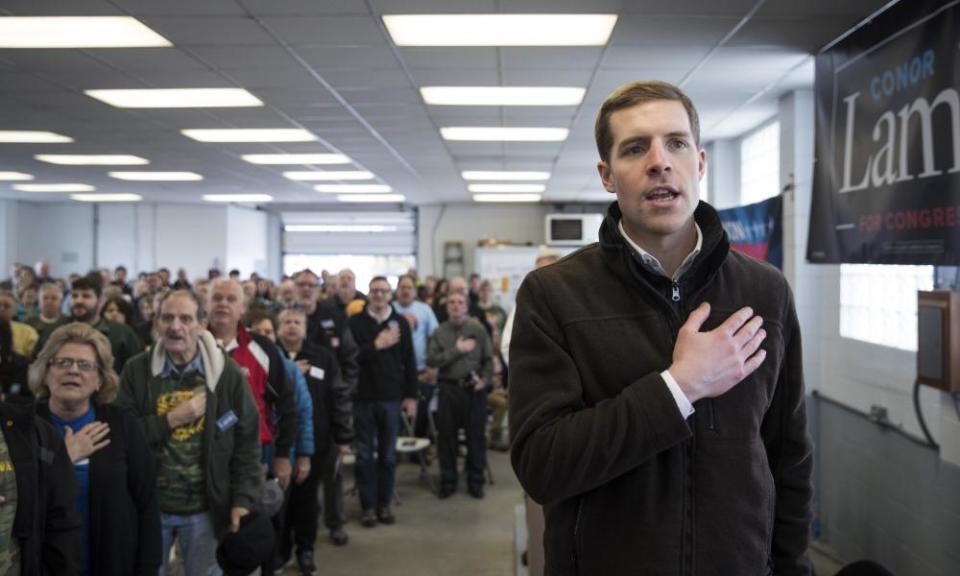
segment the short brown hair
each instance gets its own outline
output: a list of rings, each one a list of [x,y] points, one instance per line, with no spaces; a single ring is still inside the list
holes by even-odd
[[[610,129],[609,119],[614,112],[648,102],[659,100],[680,101],[687,113],[695,145],[699,148],[700,144],[700,131],[698,114],[695,107],[690,99],[680,88],[663,81],[635,81],[622,86],[608,96],[602,105],[598,113],[595,124],[595,137],[599,155],[604,162],[609,162],[610,154],[613,144],[613,136]]]
[[[30,388],[39,400],[47,399],[50,394],[46,381],[50,362],[65,344],[72,343],[90,345],[94,350],[97,359],[100,388],[91,396],[96,405],[110,404],[116,397],[119,385],[119,378],[113,367],[114,360],[110,343],[102,333],[88,324],[80,322],[74,322],[62,326],[54,330],[34,362],[30,365],[28,379]]]

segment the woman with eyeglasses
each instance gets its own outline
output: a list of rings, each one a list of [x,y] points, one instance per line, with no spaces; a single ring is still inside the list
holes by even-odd
[[[110,343],[103,334],[87,324],[77,322],[62,326],[54,331],[30,369],[30,386],[39,401],[38,410],[63,436],[78,485],[74,505],[81,518],[81,575],[156,575],[161,564],[160,520],[155,491],[155,468],[143,432],[132,415],[109,404],[117,395],[118,377],[114,370]]]

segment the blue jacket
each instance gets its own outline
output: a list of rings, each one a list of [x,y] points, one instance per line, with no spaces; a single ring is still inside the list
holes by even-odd
[[[283,360],[287,378],[294,383],[294,394],[297,417],[297,435],[295,444],[290,453],[291,462],[296,456],[311,456],[315,454],[314,426],[313,421],[313,403],[304,377],[294,361],[288,359],[282,348],[278,345],[278,350]]]

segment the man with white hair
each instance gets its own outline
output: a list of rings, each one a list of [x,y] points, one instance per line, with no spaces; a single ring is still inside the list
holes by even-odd
[[[246,303],[242,287],[238,281],[230,278],[218,278],[211,283],[208,295],[209,322],[208,329],[229,354],[242,368],[254,397],[260,417],[260,437],[263,459],[284,490],[289,484],[293,468],[289,458],[290,450],[296,438],[296,420],[293,388],[287,384],[283,364],[276,347],[265,337],[248,331],[241,323],[241,319],[246,310]],[[277,430],[273,426],[274,412],[277,418]]]

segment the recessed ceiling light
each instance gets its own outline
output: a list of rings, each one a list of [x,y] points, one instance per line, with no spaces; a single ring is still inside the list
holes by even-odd
[[[28,192],[87,192],[95,190],[95,186],[79,183],[58,183],[54,184],[21,184],[13,185],[12,188],[16,190]]]
[[[173,46],[170,42],[134,18],[127,16],[35,17],[0,16],[0,48],[109,48],[132,47],[164,47]]]
[[[259,203],[270,202],[274,199],[272,196],[265,194],[211,194],[207,195],[203,195],[203,200],[209,202],[231,203],[233,202],[242,203],[246,202],[251,203]]]
[[[568,136],[569,130],[565,128],[531,128],[509,127],[444,127],[440,129],[441,135],[444,139],[454,141],[538,141],[542,142],[549,141],[564,141]]]
[[[109,193],[103,193],[101,194],[72,194],[70,199],[83,202],[134,202],[142,200],[142,196],[137,194],[117,193],[113,194]]]
[[[585,88],[571,87],[468,87],[433,86],[420,88],[421,94],[426,104],[431,105],[497,106],[576,106],[582,102],[585,92]]]
[[[129,155],[71,155],[49,154],[38,154],[33,157],[38,161],[61,165],[140,165],[149,164],[149,160],[137,156]]]
[[[217,142],[222,143],[239,142],[296,142],[313,141],[317,138],[309,131],[301,129],[185,129],[180,132],[188,137],[201,142]]]
[[[113,178],[129,181],[196,181],[203,180],[203,176],[197,173],[191,172],[109,172],[108,175]]]
[[[360,194],[367,193],[388,193],[393,190],[389,185],[373,184],[321,184],[313,187],[317,192],[345,194],[356,193]]]
[[[540,193],[545,191],[545,185],[541,184],[468,184],[468,191],[479,193]]]
[[[349,180],[370,180],[376,178],[371,172],[365,171],[290,171],[282,173],[286,178],[298,181],[326,181]]]
[[[29,174],[17,172],[0,172],[0,181],[24,181],[33,180],[34,176]]]
[[[344,195],[339,195],[336,197],[339,202],[351,202],[374,203],[380,202],[389,203],[399,202],[401,203],[405,201],[405,196],[401,194],[346,194]]]
[[[465,180],[490,181],[542,181],[549,180],[551,175],[550,172],[540,171],[462,171],[462,178]]]
[[[383,15],[383,21],[392,39],[397,46],[590,46],[607,44],[618,16],[611,14],[432,14],[425,15],[405,14],[401,15]]]
[[[284,227],[285,231],[290,232],[334,232],[338,233],[342,232],[363,233],[394,232],[398,230],[398,226],[376,225],[349,225],[317,224],[291,224]]]
[[[474,194],[472,199],[476,202],[515,202],[532,203],[541,201],[541,194]]]
[[[349,164],[351,161],[346,155],[330,153],[317,153],[315,154],[254,154],[244,155],[240,158],[250,163],[264,165],[296,165],[294,164],[306,165]]]
[[[231,107],[255,107],[264,106],[263,102],[246,90],[237,88],[191,88],[187,89],[109,89],[84,91],[87,95],[118,108],[208,108]]]
[[[0,130],[0,143],[69,143],[74,141],[72,138],[48,131],[18,131]],[[0,22],[5,18],[0,17]]]

